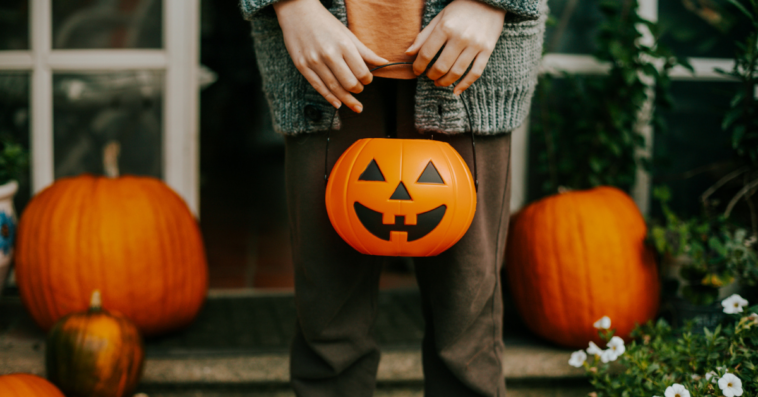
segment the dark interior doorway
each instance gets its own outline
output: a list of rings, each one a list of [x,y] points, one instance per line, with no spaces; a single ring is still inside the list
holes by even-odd
[[[284,139],[273,131],[268,107],[261,89],[261,81],[254,55],[248,22],[243,20],[236,1],[211,2],[206,0],[202,3],[201,26],[201,63],[217,74],[217,80],[201,92],[200,153],[200,200],[201,226],[206,245],[210,272],[210,288],[224,288],[293,289],[293,277],[284,189]],[[415,287],[415,280],[404,260],[389,261],[381,281],[381,288]]]

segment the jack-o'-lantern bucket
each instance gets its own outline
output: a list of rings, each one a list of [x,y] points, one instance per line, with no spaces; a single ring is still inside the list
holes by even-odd
[[[407,256],[412,257],[435,256],[454,245],[467,231],[474,217],[476,206],[476,184],[467,165],[458,152],[446,142],[422,139],[398,139],[370,138],[357,141],[342,154],[331,171],[326,188],[326,207],[329,218],[337,233],[350,245],[361,253],[382,256]]]

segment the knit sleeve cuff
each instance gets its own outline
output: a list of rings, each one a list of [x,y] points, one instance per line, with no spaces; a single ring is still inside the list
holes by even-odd
[[[510,14],[515,14],[524,20],[531,20],[538,19],[540,15],[540,0],[479,0],[481,2],[506,11]]]
[[[281,0],[240,0],[240,7],[242,11],[244,19],[249,20],[253,19],[254,15],[266,7]]]

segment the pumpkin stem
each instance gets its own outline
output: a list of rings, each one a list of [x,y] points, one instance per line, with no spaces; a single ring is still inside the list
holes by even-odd
[[[120,143],[117,141],[111,141],[106,144],[103,150],[103,159],[104,171],[107,177],[112,178],[117,178],[119,175],[118,158],[120,151]]]
[[[100,291],[98,290],[94,290],[91,297],[90,310],[100,310],[102,306],[101,295]]]

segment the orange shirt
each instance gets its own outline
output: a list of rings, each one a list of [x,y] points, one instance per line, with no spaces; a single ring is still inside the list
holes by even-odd
[[[405,51],[412,45],[421,28],[424,0],[345,0],[347,12],[348,27],[356,36],[359,40],[378,55],[392,62],[412,62],[416,58],[405,55]],[[398,65],[383,68],[373,72],[374,76],[401,79],[412,79],[416,78],[411,65]],[[370,68],[379,65],[369,65]]]

